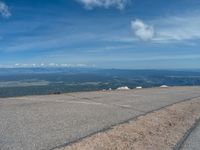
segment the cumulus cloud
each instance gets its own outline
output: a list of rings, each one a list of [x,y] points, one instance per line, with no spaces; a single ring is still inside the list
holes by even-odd
[[[5,18],[9,18],[11,15],[11,14],[8,7],[4,2],[0,1],[0,12],[1,16]]]
[[[144,22],[140,20],[136,20],[131,22],[131,27],[136,37],[140,38],[141,40],[148,41],[150,40],[155,43],[167,43],[165,44],[172,43],[177,43],[184,42],[184,44],[195,45],[196,41],[196,40],[200,40],[200,32],[199,28],[200,24],[200,17],[196,14],[200,14],[200,12],[192,12],[194,13],[175,16],[170,16],[163,18],[159,18],[150,21],[153,26],[148,25],[144,23]],[[156,27],[156,35],[155,32],[155,28],[153,27]]]
[[[106,8],[114,7],[121,10],[124,9],[128,2],[128,0],[75,0],[81,3],[85,6],[86,9],[93,9],[95,7],[102,7],[108,9]]]
[[[135,35],[135,36],[144,41],[149,41],[153,39],[155,34],[153,26],[148,25],[146,24],[142,21],[137,19],[137,20],[131,22],[131,28],[133,31]]]

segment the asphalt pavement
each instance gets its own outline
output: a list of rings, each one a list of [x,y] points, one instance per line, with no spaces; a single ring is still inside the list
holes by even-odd
[[[199,121],[197,125],[196,123],[197,126],[192,131],[184,143],[181,148],[181,150],[200,150],[200,123]]]
[[[200,97],[200,87],[172,87],[168,88],[158,88],[142,89],[122,91],[107,91],[87,92],[73,93],[57,95],[32,96],[9,98],[0,98],[0,150],[47,150],[62,146],[94,133],[108,128],[113,125],[115,125],[157,109],[179,102],[191,99],[196,97]]]

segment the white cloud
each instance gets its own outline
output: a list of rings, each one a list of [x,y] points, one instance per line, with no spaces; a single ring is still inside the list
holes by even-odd
[[[1,16],[5,18],[9,18],[11,16],[11,12],[10,12],[8,7],[4,2],[0,1],[0,12]]]
[[[108,9],[106,8],[114,7],[121,10],[124,9],[128,2],[128,0],[75,0],[77,1],[83,4],[84,4],[85,8],[88,9],[93,9],[95,7],[102,7]]]
[[[153,20],[153,22],[157,27],[156,32],[156,36],[154,39],[155,42],[164,43],[178,42],[195,40],[199,40],[200,38],[200,29],[199,31],[200,23],[200,19],[199,15],[185,15],[183,16],[170,17],[163,19],[161,19]]]
[[[131,27],[135,35],[135,36],[144,41],[149,41],[153,39],[155,34],[153,26],[148,25],[146,24],[142,21],[137,19],[137,20],[131,22]]]
[[[54,67],[68,68],[72,67],[77,68],[75,67],[81,68],[90,67],[88,68],[95,67],[95,65],[94,64],[88,65],[90,64],[65,64],[49,63],[37,63],[39,64],[33,63],[17,63],[15,64],[0,64],[0,68],[28,68],[43,67],[49,67],[56,68]]]
[[[142,20],[136,20],[131,22],[131,28],[134,33],[136,37],[144,41],[150,41],[153,43],[157,43],[161,44],[161,43],[165,44],[174,43],[183,43],[187,45],[195,46],[198,41],[196,40],[200,40],[200,29],[199,31],[200,23],[200,12],[196,12],[194,13],[181,15],[164,17],[155,19],[153,20],[148,20],[148,23],[149,21],[151,25],[149,25],[145,24]],[[125,38],[124,42],[134,42],[135,37],[128,37],[130,38]],[[120,40],[123,41],[123,40],[124,39]]]

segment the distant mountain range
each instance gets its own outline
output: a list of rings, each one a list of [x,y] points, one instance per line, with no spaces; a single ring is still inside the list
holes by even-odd
[[[40,67],[38,68],[32,67],[30,68],[0,68],[0,75],[22,74],[32,74],[59,73],[71,74],[86,73],[90,73],[107,75],[111,75],[130,76],[143,76],[148,75],[146,76],[153,75],[178,75],[183,76],[192,75],[199,76],[200,74],[200,69],[191,69],[185,70],[181,69],[173,70],[166,70],[148,69],[133,70],[129,69],[101,69],[95,68],[77,67]]]

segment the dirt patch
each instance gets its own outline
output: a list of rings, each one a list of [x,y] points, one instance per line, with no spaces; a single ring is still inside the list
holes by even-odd
[[[137,119],[133,120],[128,123],[126,123],[116,126],[109,130],[105,132],[101,132],[86,138],[76,143],[56,150],[147,150],[145,149],[152,150],[164,150],[162,149],[168,150],[172,149],[176,144],[183,136],[186,132],[195,122],[200,116],[200,97],[189,101],[183,102],[167,107],[155,112],[150,113],[144,116],[138,117]]]

